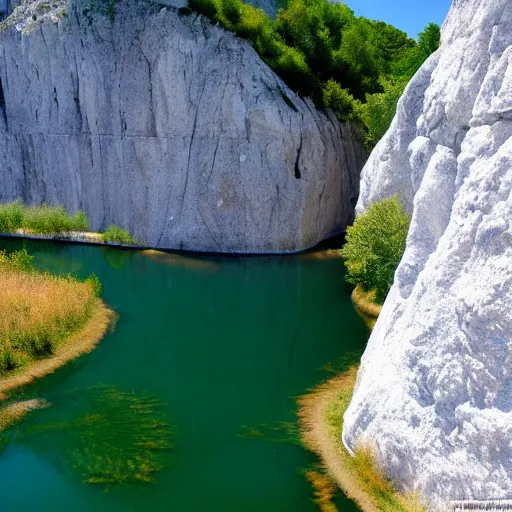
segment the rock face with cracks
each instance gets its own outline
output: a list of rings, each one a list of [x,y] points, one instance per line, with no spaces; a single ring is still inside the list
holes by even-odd
[[[412,217],[406,250],[395,277],[395,281],[362,360],[354,395],[345,417],[343,440],[352,451],[358,442],[371,444],[386,473],[405,491],[418,490],[430,510],[446,510],[448,500],[512,499],[512,2],[508,0],[456,0],[443,27],[441,48],[431,57],[408,86],[390,130],[376,148],[363,171],[358,213],[383,197],[398,193]]]
[[[93,230],[101,230],[114,223],[127,229],[141,242],[154,247],[205,251],[270,253],[298,251],[312,246],[332,233],[342,231],[351,220],[359,189],[359,172],[366,158],[360,139],[349,125],[341,125],[332,114],[318,112],[310,101],[299,99],[261,60],[251,46],[197,15],[183,15],[170,1],[119,0],[113,13],[110,0],[25,1],[0,28],[0,202],[21,199],[28,203],[62,204],[71,212],[84,208]]]

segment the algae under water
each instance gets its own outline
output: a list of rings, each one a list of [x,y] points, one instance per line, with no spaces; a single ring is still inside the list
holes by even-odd
[[[95,351],[76,360],[55,373],[16,392],[19,399],[41,398],[52,406],[32,412],[5,435],[0,461],[2,511],[174,511],[315,512],[314,493],[303,472],[317,460],[293,442],[273,442],[295,437],[295,398],[327,376],[318,369],[330,367],[339,357],[364,348],[368,332],[352,306],[341,259],[312,260],[296,257],[197,257],[206,265],[173,264],[173,258],[151,258],[141,252],[93,246],[0,239],[0,249],[15,250],[25,244],[38,267],[60,273],[73,272],[82,278],[94,272],[103,284],[105,301],[120,315],[114,331],[106,335]],[[356,506],[340,495],[337,504],[343,512],[356,510]]]

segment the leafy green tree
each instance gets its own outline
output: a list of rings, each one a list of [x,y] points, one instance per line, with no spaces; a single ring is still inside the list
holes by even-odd
[[[289,0],[286,7],[279,10],[275,21],[271,20],[263,11],[245,3],[241,0],[190,0],[190,7],[239,36],[248,39],[264,61],[298,94],[312,97],[317,106],[332,108],[340,120],[354,119],[363,121],[368,131],[367,143],[371,146],[384,134],[392,119],[396,107],[396,103],[406,84],[428,56],[439,46],[439,26],[430,23],[420,35],[417,43],[405,33],[386,23],[355,16],[354,12],[343,3],[331,3],[326,0]]]
[[[371,95],[367,95],[366,103],[360,105],[359,110],[359,117],[363,122],[367,129],[367,133],[365,142],[368,149],[372,149],[375,145],[384,135],[390,126],[396,111],[397,104],[408,82],[407,78],[402,77],[393,79],[381,79],[380,82],[383,88],[383,92]]]
[[[323,91],[323,102],[326,107],[332,109],[336,114],[340,121],[345,121],[349,119],[354,110],[354,98],[347,89],[343,89],[335,80],[331,79],[325,84]]]
[[[402,76],[410,79],[432,53],[438,49],[440,42],[440,27],[433,23],[429,23],[424,30],[418,35],[418,43],[406,51],[390,65],[390,73],[395,76]]]
[[[348,69],[348,75],[345,80],[349,82],[348,89],[353,93],[354,97],[363,100],[366,93],[371,93],[379,90],[378,79],[383,65],[381,56],[379,53],[378,48],[374,45],[375,39],[371,37],[372,33],[371,27],[364,18],[356,18],[343,32],[341,45],[337,54],[338,63],[345,64]]]
[[[382,72],[387,74],[391,72],[390,64],[400,59],[406,53],[416,46],[416,42],[412,39],[408,37],[406,33],[393,26],[380,21],[371,21],[373,45],[377,47],[382,58],[383,64]]]
[[[440,37],[441,37],[439,25],[433,23],[429,23],[425,28],[419,35],[418,41],[418,45],[421,50],[426,58],[438,49],[440,44]]]
[[[383,302],[393,282],[395,271],[403,255],[410,221],[401,204],[397,195],[374,204],[368,208],[367,212],[356,219],[353,225],[347,229],[346,242],[342,252],[348,272],[346,280],[354,285],[360,283],[365,291],[375,291],[375,298],[378,303]]]

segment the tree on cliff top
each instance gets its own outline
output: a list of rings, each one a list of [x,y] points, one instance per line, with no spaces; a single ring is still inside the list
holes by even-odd
[[[299,95],[312,97],[318,107],[332,108],[340,120],[361,120],[372,134],[368,139],[369,145],[373,144],[377,135],[381,136],[383,129],[376,130],[367,123],[374,115],[381,115],[370,107],[366,111],[360,107],[368,103],[388,106],[385,118],[388,127],[396,106],[397,87],[404,85],[439,44],[439,26],[430,23],[416,42],[394,26],[381,22],[355,16],[354,12],[344,3],[331,3],[326,0],[289,0],[286,8],[279,10],[275,22],[261,10],[237,0],[190,0],[190,7],[239,36],[248,39],[264,61]],[[380,96],[372,103],[370,99],[374,94],[385,94],[386,98]],[[388,89],[388,84],[393,84],[392,90]]]

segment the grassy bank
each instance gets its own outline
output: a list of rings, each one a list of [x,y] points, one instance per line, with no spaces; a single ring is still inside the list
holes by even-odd
[[[357,367],[353,367],[342,374],[319,386],[310,393],[299,399],[299,420],[303,442],[307,448],[319,456],[326,475],[336,482],[347,496],[358,504],[364,512],[425,512],[426,510],[415,495],[401,495],[386,478],[374,460],[371,450],[367,447],[361,446],[356,449],[355,457],[351,457],[344,447],[340,437],[343,427],[343,416],[350,402],[357,375]],[[324,510],[333,510],[325,506]]]
[[[354,290],[351,296],[356,312],[361,316],[370,330],[373,329],[382,309],[382,305],[375,303],[375,292],[365,292],[359,283]]]
[[[31,256],[23,250],[9,254],[0,251],[0,286],[2,290],[0,297],[0,393],[4,393],[49,373],[83,353],[92,350],[105,333],[112,318],[112,314],[98,297],[101,287],[95,275],[82,282],[70,276],[62,277],[37,271],[33,266]]]
[[[27,206],[18,201],[0,205],[0,234],[14,234],[59,236],[74,233],[89,233],[89,223],[84,211],[79,211],[72,215],[67,212],[64,207],[44,205],[35,206]],[[91,233],[91,240],[99,243],[133,245],[138,244],[128,231],[115,225],[110,225],[104,233]]]

